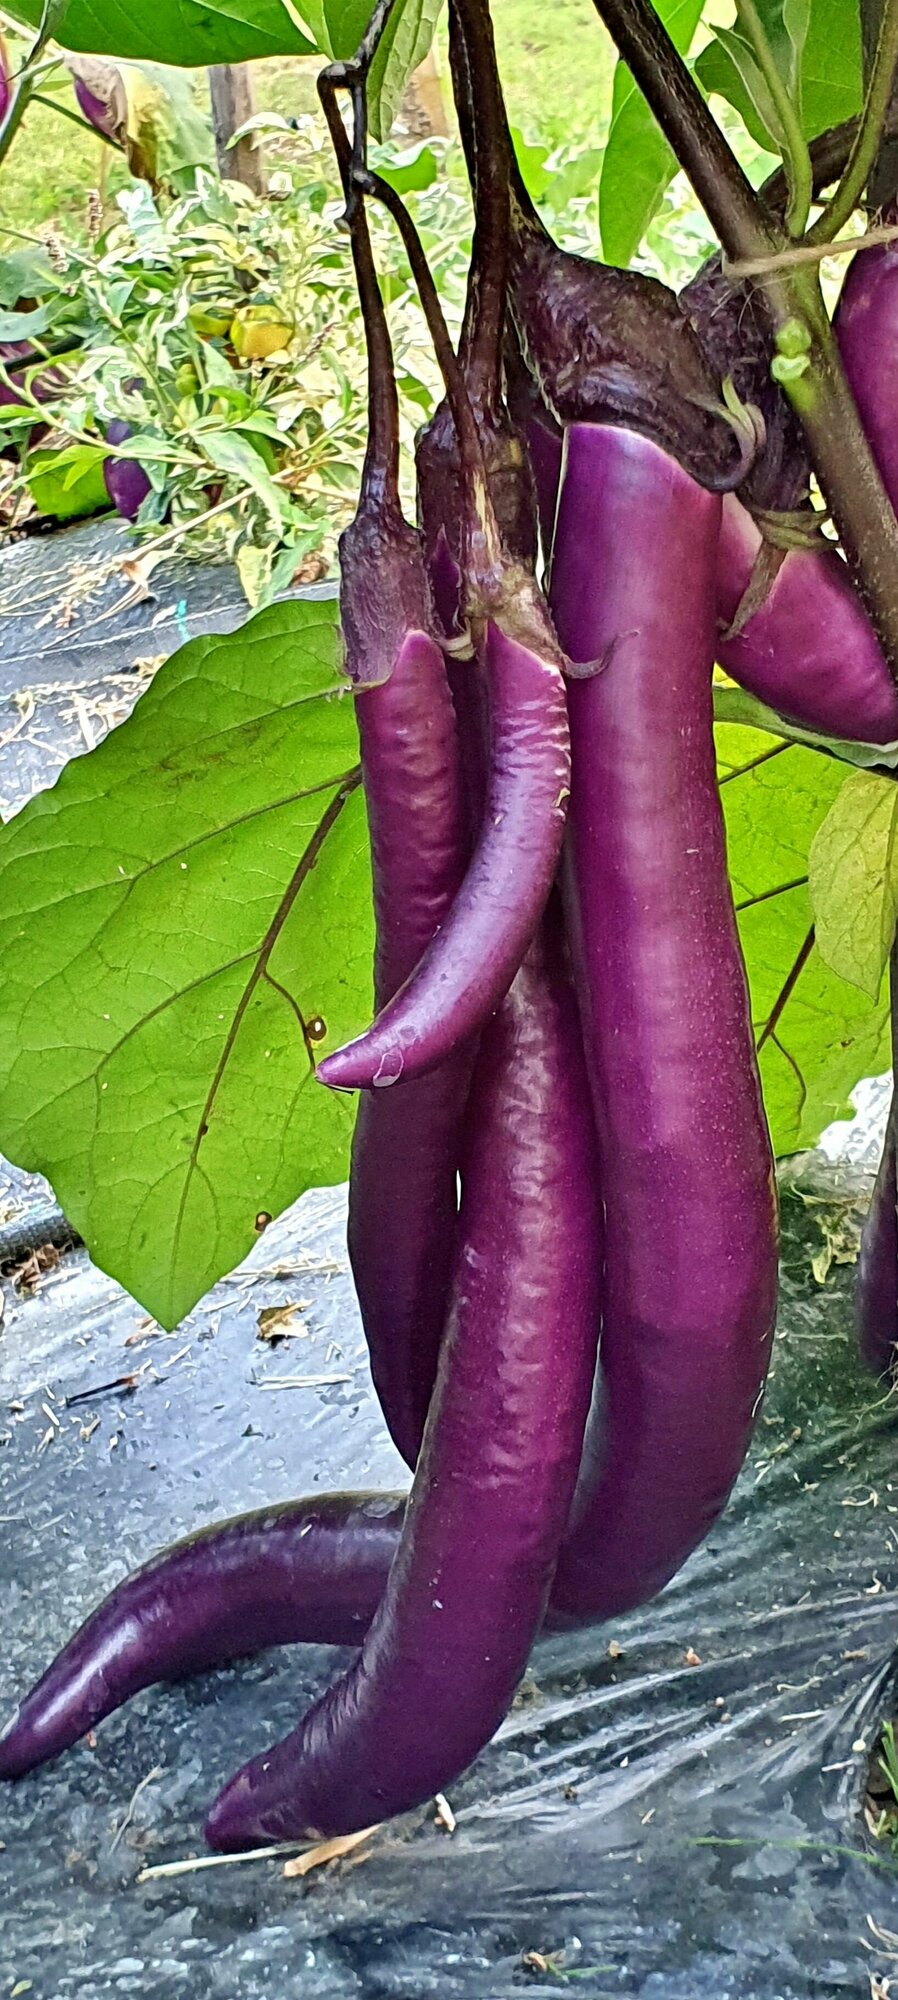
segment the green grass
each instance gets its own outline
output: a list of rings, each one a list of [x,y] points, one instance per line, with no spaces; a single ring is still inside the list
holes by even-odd
[[[599,20],[592,0],[494,0],[493,12],[496,38],[511,118],[529,140],[543,138],[553,143],[596,143],[608,125],[614,57],[611,42]]]
[[[607,123],[614,56],[591,0],[494,0],[495,27],[512,120],[530,142],[594,142]],[[42,105],[34,105],[3,167],[0,207],[0,240],[4,223],[10,229],[41,232],[51,224],[86,225],[88,192],[102,185],[109,196],[128,181],[121,158],[89,132]],[[257,105],[288,115],[315,111],[314,62],[272,61],[254,66]],[[57,86],[60,100],[73,107],[71,86],[63,73]],[[205,79],[197,74],[197,99],[204,95]],[[15,60],[22,46],[11,39],[11,53]]]

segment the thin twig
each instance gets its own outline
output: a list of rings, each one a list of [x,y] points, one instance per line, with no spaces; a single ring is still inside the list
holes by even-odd
[[[114,1852],[128,1827],[133,1821],[134,1811],[137,1801],[143,1792],[154,1782],[161,1778],[164,1774],[164,1767],[160,1766],[154,1768],[139,1782],[134,1791],[127,1809],[115,1833],[110,1846],[110,1853]]]
[[[859,235],[841,238],[837,241],[805,242],[755,260],[739,260],[731,261],[724,256],[722,260],[722,269],[725,276],[734,281],[761,276],[805,264],[818,264],[826,258],[848,255],[894,241],[898,236],[898,224],[877,226]]]
[[[249,1862],[257,1862],[284,1857],[304,1851],[309,1844],[305,1842],[290,1842],[229,1854],[213,1854],[189,1858],[173,1862],[153,1865],[140,1870],[136,1878],[137,1885],[141,1885],[151,1880],[170,1879],[207,1869]]]
[[[898,0],[885,0],[880,22],[880,27],[864,105],[851,153],[842,178],[829,204],[808,233],[811,243],[833,238],[850,218],[859,202],[875,165],[881,142],[898,66]]]

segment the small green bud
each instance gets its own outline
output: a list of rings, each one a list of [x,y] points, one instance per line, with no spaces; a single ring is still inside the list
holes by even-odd
[[[794,360],[809,353],[812,343],[811,335],[805,324],[797,318],[792,318],[776,331],[775,342],[778,355],[788,360]],[[775,375],[775,363],[773,371],[775,379],[784,379]]]
[[[807,353],[789,357],[778,353],[772,360],[770,370],[772,378],[783,386],[798,381],[808,370],[810,365]]]

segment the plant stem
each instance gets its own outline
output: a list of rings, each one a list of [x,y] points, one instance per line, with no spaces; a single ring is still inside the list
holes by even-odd
[[[783,384],[807,437],[810,457],[854,577],[894,678],[898,684],[898,522],[889,502],[843,370],[815,272],[802,268],[767,273],[758,281],[769,307],[775,335],[786,344],[796,332],[806,350],[791,379]],[[692,185],[730,259],[755,262],[788,245],[769,209],[748,183],[691,76],[649,0],[593,0],[599,12]]]
[[[874,167],[879,151],[898,66],[898,0],[884,0],[879,32],[863,110],[850,156],[842,178],[828,206],[809,231],[811,242],[830,241],[851,217],[861,198]]]
[[[649,0],[593,0],[597,10],[692,185],[721,242],[731,256],[751,256],[781,246],[781,231],[741,169],[690,73]]]
[[[747,34],[779,120],[782,135],[784,164],[789,190],[786,220],[788,232],[794,238],[800,238],[806,229],[812,198],[812,172],[809,154],[797,110],[780,74],[763,21],[754,0],[736,0],[737,17]]]
[[[0,165],[4,159],[20,126],[28,103],[32,100],[39,75],[45,72],[41,59],[48,42],[65,9],[68,0],[43,0],[40,22],[32,46],[19,74],[15,91],[0,126]]]
[[[33,96],[33,88],[26,65],[20,76],[3,120],[0,124],[0,166],[3,163],[21,124],[26,109]]]
[[[860,122],[857,118],[846,120],[818,135],[809,145],[814,197],[818,196],[843,174],[855,143]],[[763,183],[761,194],[768,207],[777,214],[784,211],[788,193],[784,170],[779,168]],[[883,127],[883,138],[888,141],[898,139],[898,103],[893,102],[889,107]]]
[[[466,107],[473,111],[473,134],[475,226],[461,350],[466,386],[474,405],[495,410],[500,398],[511,240],[510,183],[511,148],[503,102],[491,20],[484,0],[449,0],[456,41],[460,35],[467,84]]]
[[[443,380],[456,431],[467,504],[464,509],[465,566],[477,586],[486,591],[497,582],[503,567],[500,537],[489,492],[481,440],[462,367],[452,345],[438,293],[418,231],[400,196],[379,175],[358,168],[354,174],[363,193],[380,201],[394,220],[405,248]]]
[[[327,72],[332,86],[347,88],[352,98],[354,121],[352,148],[352,163],[354,170],[367,166],[368,123],[367,84],[373,63],[396,6],[398,0],[377,0],[366,30],[353,58],[331,64]],[[359,190],[356,181],[351,178],[347,192],[347,220],[358,203]]]
[[[116,141],[92,125],[67,105],[38,91],[33,91],[31,102],[49,109],[79,126],[82,132],[101,140],[103,144],[117,151]]]
[[[318,92],[334,148],[346,202],[346,216],[366,343],[368,390],[368,430],[359,504],[388,505],[400,511],[399,475],[400,455],[399,409],[391,339],[373,255],[364,203],[353,199],[353,150],[338,107],[333,70],[326,70],[318,77]]]

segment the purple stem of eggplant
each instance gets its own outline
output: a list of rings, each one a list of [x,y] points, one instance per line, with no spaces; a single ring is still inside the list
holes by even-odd
[[[581,676],[570,683],[573,772],[565,871],[566,913],[578,987],[602,1169],[606,1240],[600,1375],[570,1534],[558,1566],[553,1603],[576,1620],[614,1616],[650,1597],[671,1577],[720,1514],[742,1463],[759,1406],[771,1349],[777,1292],[777,1240],[774,1172],[755,1056],[745,975],[730,892],[713,744],[714,577],[721,505],[651,441],[621,430],[575,425],[568,431],[550,594],[561,641]]]
[[[542,930],[502,1007],[484,1034],[471,1100],[458,1249],[437,1381],[399,1551],[362,1653],[289,1738],[240,1771],[215,1802],[206,1829],[213,1846],[228,1850],[283,1837],[348,1832],[420,1804],[453,1781],[490,1738],[509,1706],[542,1618],[573,1493],[593,1375],[598,1322],[599,1226],[592,1132],[575,1004],[556,943]]]

